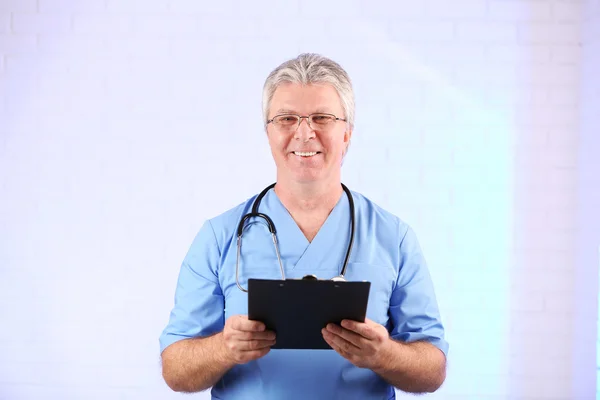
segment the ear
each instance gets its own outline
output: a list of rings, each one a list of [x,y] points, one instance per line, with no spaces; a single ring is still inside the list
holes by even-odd
[[[350,147],[351,139],[353,131],[351,127],[348,127],[344,134],[344,141],[346,144],[343,154],[345,157],[345,155],[348,151],[349,145]]]

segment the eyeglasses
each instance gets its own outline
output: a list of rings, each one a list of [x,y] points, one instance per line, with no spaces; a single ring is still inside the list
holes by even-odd
[[[339,118],[332,114],[320,113],[315,113],[308,116],[301,116],[293,114],[280,114],[267,121],[267,124],[272,123],[278,131],[287,133],[296,131],[301,123],[302,119],[306,118],[310,128],[317,131],[326,132],[332,129],[336,121],[347,121],[347,119]]]

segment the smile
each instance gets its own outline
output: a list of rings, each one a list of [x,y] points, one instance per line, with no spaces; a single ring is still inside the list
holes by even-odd
[[[295,155],[303,157],[311,157],[317,154],[319,154],[319,152],[293,152]]]

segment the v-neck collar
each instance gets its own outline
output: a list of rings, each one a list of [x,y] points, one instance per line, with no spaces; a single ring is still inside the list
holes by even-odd
[[[348,200],[346,195],[343,191],[340,198],[311,242],[310,243],[300,228],[272,188],[265,197],[266,207],[277,217],[274,222],[281,254],[283,259],[287,260],[285,267],[289,270],[299,269],[308,270],[339,269],[343,262],[349,238],[350,221]]]

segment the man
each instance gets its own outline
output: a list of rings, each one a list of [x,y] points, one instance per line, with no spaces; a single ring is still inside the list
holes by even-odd
[[[334,350],[294,350],[270,349],[278,339],[259,322],[247,319],[247,278],[281,279],[279,260],[287,278],[300,278],[308,273],[329,279],[340,273],[349,239],[349,201],[341,184],[341,164],[351,140],[354,116],[354,98],[351,83],[345,71],[332,60],[313,54],[303,54],[277,67],[266,80],[263,95],[263,109],[266,132],[277,169],[276,185],[267,191],[260,205],[259,212],[269,215],[276,227],[280,251],[275,251],[265,223],[258,218],[248,222],[244,230],[243,249],[237,262],[237,226],[243,215],[251,211],[256,196],[206,222],[194,240],[181,266],[173,309],[168,324],[160,338],[163,377],[171,389],[182,392],[198,392],[212,387],[213,399],[394,399],[394,387],[407,392],[419,393],[436,391],[445,379],[446,354],[448,350],[431,280],[415,234],[409,226],[359,193],[351,193],[355,205],[356,235],[346,274],[346,280],[367,280],[371,283],[366,322],[347,321],[323,328],[322,337]]]

